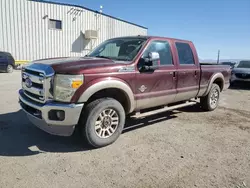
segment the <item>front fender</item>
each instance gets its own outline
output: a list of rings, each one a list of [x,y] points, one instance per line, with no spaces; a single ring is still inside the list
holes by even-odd
[[[87,87],[83,89],[79,88],[78,94],[76,94],[73,98],[74,101],[77,101],[77,103],[82,103],[87,102],[89,98],[97,92],[102,90],[104,89],[113,88],[122,90],[126,95],[129,102],[129,112],[132,112],[135,108],[135,104],[134,95],[131,89],[128,84],[121,80],[116,78],[109,78],[111,77],[104,79],[97,79],[90,82]]]

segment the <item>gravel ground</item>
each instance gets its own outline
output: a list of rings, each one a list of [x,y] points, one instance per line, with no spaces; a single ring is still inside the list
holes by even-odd
[[[250,187],[250,87],[244,90],[245,84],[240,88],[229,89],[221,95],[220,107],[212,112],[203,112],[196,106],[186,107],[169,112],[163,112],[139,119],[131,119],[127,121],[127,129],[114,144],[101,149],[91,150],[86,148],[77,135],[68,138],[52,136],[40,130],[27,121],[26,117],[19,107],[17,91],[20,87],[20,72],[16,71],[11,74],[0,73],[0,164],[0,187],[75,187],[84,187],[88,188],[95,187],[135,187],[139,188],[158,187],[216,187],[220,188],[235,187]]]

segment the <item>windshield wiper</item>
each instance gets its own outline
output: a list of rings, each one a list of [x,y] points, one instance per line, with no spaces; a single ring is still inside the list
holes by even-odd
[[[106,56],[101,56],[99,55],[94,57],[103,58],[110,59],[112,59]]]

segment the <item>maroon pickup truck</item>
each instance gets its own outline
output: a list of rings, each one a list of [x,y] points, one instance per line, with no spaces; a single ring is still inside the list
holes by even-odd
[[[26,113],[30,121],[39,128],[51,134],[63,136],[70,136],[78,125],[85,141],[94,147],[101,147],[113,143],[123,131],[126,115],[152,108],[166,106],[188,101],[193,98],[200,98],[200,105],[204,110],[211,111],[217,108],[221,92],[229,87],[229,81],[231,74],[231,70],[229,66],[223,65],[200,65],[196,50],[192,42],[183,40],[169,38],[145,36],[135,36],[131,37],[122,37],[109,39],[101,44],[90,53],[84,57],[71,57],[36,60],[32,62],[22,70],[22,88],[19,92],[19,102],[22,108]]]

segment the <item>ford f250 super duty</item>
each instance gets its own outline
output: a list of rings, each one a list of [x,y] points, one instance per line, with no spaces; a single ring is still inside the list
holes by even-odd
[[[135,36],[131,37],[125,37],[113,38],[105,41],[84,57],[70,57],[35,60],[22,69],[22,89],[19,90],[19,102],[22,108],[26,113],[30,121],[39,128],[51,134],[63,136],[71,136],[77,126],[88,144],[94,147],[101,147],[113,143],[123,131],[126,115],[148,109],[176,104],[183,101],[188,101],[193,98],[200,99],[200,105],[204,110],[211,111],[215,109],[218,105],[221,92],[229,87],[229,81],[231,74],[230,66],[222,65],[210,65],[200,64],[194,44],[189,41],[169,38],[146,36]]]

